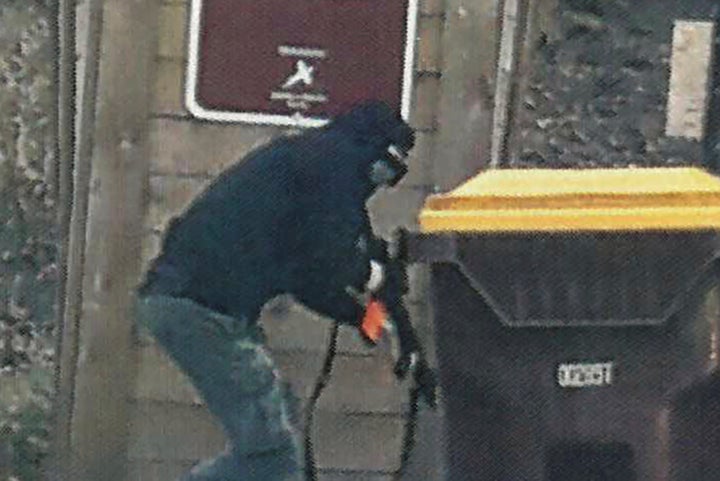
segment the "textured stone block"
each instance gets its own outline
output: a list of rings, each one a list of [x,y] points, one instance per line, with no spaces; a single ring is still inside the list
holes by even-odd
[[[319,412],[313,434],[317,466],[322,469],[383,472],[388,474],[398,469],[402,438],[402,422],[399,416],[349,416],[333,413]]]
[[[157,115],[187,115],[184,103],[184,85],[185,79],[184,64],[182,60],[177,58],[161,57],[157,59],[157,70],[155,84],[155,89],[153,99],[152,112]]]
[[[130,428],[129,458],[140,460],[192,461],[214,456],[224,449],[225,437],[219,425],[205,408],[179,404],[142,401],[133,402],[133,413]]]
[[[151,161],[151,171],[156,174],[173,175],[215,175],[225,168],[241,159],[249,152],[267,143],[281,132],[280,128],[267,126],[253,126],[233,124],[215,124],[195,122],[188,120],[163,118],[150,121],[154,139],[154,143]]]
[[[416,68],[419,71],[434,72],[440,72],[440,45],[442,33],[443,21],[441,17],[437,16],[425,16],[419,18],[418,27],[417,56],[417,63]]]
[[[161,7],[158,37],[158,55],[162,57],[176,58],[181,59],[185,57],[186,48],[187,16],[187,5],[184,3],[173,3],[171,4],[165,4]]]

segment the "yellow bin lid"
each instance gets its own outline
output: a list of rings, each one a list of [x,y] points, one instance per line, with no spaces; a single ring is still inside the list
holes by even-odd
[[[692,167],[672,167],[668,168],[641,168],[566,170],[561,169],[489,170],[478,175],[452,191],[428,197],[419,218],[421,230],[428,233],[439,232],[536,232],[670,230],[697,230],[720,229],[720,179],[701,169]]]

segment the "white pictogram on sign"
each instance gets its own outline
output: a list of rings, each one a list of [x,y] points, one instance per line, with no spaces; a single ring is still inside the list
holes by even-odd
[[[278,47],[278,54],[283,57],[296,57],[297,59],[294,65],[294,70],[276,91],[271,92],[270,101],[285,101],[288,108],[295,110],[306,110],[316,103],[324,103],[328,101],[327,94],[317,87],[315,80],[317,62],[321,61],[327,57],[328,52],[322,49],[298,46],[290,46],[285,45]]]
[[[296,70],[285,82],[282,87],[284,89],[289,89],[302,82],[306,86],[312,85],[314,78],[313,79],[314,67],[308,64],[303,60],[298,60],[296,64]]]

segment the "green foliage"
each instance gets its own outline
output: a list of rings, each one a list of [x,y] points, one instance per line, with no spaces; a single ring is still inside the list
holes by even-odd
[[[40,479],[40,464],[47,451],[47,422],[50,405],[50,384],[54,353],[53,329],[55,290],[57,281],[55,208],[53,187],[54,169],[53,111],[55,107],[53,81],[55,43],[50,30],[50,0],[0,0],[0,481],[34,481]]]
[[[37,329],[51,324],[53,317],[54,291],[57,277],[55,212],[52,185],[55,165],[52,121],[54,105],[53,70],[54,43],[49,26],[50,12],[43,2],[33,1],[11,2],[0,1],[0,90],[0,329],[4,342],[0,342],[0,372],[5,367],[17,368],[16,351],[8,352],[11,345],[18,345],[9,339],[20,334],[30,340],[47,333]]]
[[[48,446],[48,430],[47,422],[50,409],[50,391],[48,387],[48,379],[42,374],[31,382],[28,391],[22,398],[17,394],[10,402],[0,403],[0,475],[2,480],[15,478],[20,481],[40,481],[41,465],[47,454]]]

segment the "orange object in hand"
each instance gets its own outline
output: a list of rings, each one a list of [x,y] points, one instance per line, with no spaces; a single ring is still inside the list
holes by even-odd
[[[371,342],[376,343],[382,335],[383,329],[388,317],[388,314],[385,305],[380,301],[371,298],[366,306],[365,313],[360,329],[363,335]]]

